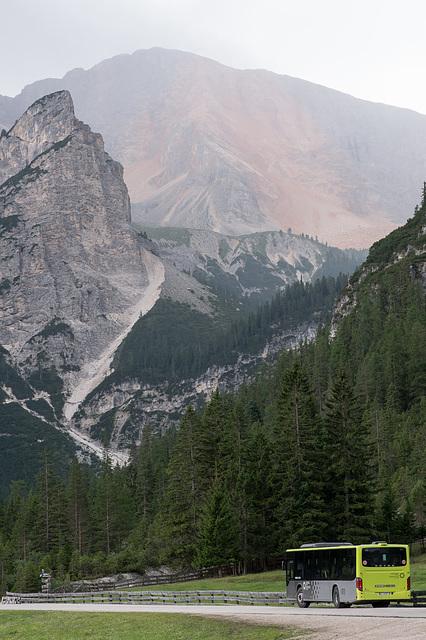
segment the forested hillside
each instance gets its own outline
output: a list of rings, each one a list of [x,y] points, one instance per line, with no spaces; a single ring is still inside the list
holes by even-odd
[[[241,356],[257,354],[272,339],[286,329],[324,317],[331,313],[336,297],[348,280],[348,275],[340,274],[336,279],[330,276],[319,279],[313,284],[298,281],[277,293],[272,300],[247,314],[247,309],[241,308],[240,319],[235,312],[219,320],[194,311],[187,305],[162,298],[151,311],[139,320],[132,332],[123,342],[118,350],[113,363],[114,373],[104,382],[105,386],[126,377],[140,378],[145,382],[165,381],[171,386],[175,382],[199,375],[213,365],[224,365],[235,364]]]
[[[150,425],[145,427],[141,444],[133,447],[128,466],[112,468],[106,447],[102,473],[89,477],[87,468],[74,460],[67,479],[56,477],[48,451],[43,456],[36,488],[28,494],[21,483],[14,483],[10,499],[0,504],[0,559],[3,564],[2,588],[34,588],[39,568],[50,569],[58,580],[126,570],[140,570],[159,563],[180,566],[208,566],[232,561],[240,571],[265,566],[268,558],[281,556],[286,547],[320,539],[348,540],[357,543],[379,538],[406,543],[425,533],[426,404],[425,399],[425,255],[426,197],[406,225],[372,247],[368,258],[341,294],[331,321],[320,326],[315,342],[302,344],[292,352],[283,352],[277,364],[265,368],[254,379],[234,392],[216,393],[200,412],[188,405],[177,432],[156,433]]]

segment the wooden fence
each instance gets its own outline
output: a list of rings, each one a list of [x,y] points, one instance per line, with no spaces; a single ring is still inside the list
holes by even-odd
[[[115,591],[59,593],[27,593],[27,594],[7,592],[2,602],[13,604],[36,603],[103,604],[213,604],[280,605],[286,603],[286,592],[244,592],[212,590],[208,591],[180,591],[176,592],[160,591]]]
[[[232,575],[232,567],[227,566],[204,569],[200,569],[189,572],[183,572],[175,574],[167,574],[151,576],[144,575],[129,579],[116,581],[110,580],[96,580],[92,581],[84,580],[64,585],[53,590],[55,593],[91,591],[108,591],[116,589],[127,589],[144,586],[150,586],[182,582],[187,582],[201,579],[221,577],[228,575]]]

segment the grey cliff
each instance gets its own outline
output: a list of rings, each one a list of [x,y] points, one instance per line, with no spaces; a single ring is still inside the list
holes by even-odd
[[[105,152],[102,137],[76,118],[70,92],[60,91],[36,101],[7,133],[0,138],[0,342],[9,352],[25,378],[38,371],[55,370],[64,383],[65,400],[84,387],[86,393],[95,382],[100,370],[108,366],[110,354],[140,315],[155,302],[162,279],[162,264],[144,245],[144,240],[130,225],[130,203],[122,167]],[[68,406],[68,412],[71,416],[74,409]]]

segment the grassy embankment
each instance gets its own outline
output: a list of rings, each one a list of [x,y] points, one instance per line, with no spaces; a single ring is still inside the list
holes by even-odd
[[[426,554],[419,554],[417,555],[412,555],[411,560],[411,586],[412,590],[417,591],[422,591],[426,590]]]
[[[250,624],[246,622],[205,618],[183,614],[155,613],[97,613],[25,611],[0,611],[0,637],[9,640],[16,637],[20,640],[104,640],[153,640],[224,640],[228,638],[234,640],[289,640],[293,638],[302,639],[301,631],[293,627],[287,628],[280,626]],[[307,638],[311,634],[307,631]]]
[[[146,591],[200,591],[221,590],[236,591],[259,592],[285,592],[285,572],[281,571],[273,571],[271,572],[256,574],[250,574],[243,576],[229,576],[222,578],[212,578],[200,580],[193,580],[189,582],[182,582],[133,588],[125,590]]]

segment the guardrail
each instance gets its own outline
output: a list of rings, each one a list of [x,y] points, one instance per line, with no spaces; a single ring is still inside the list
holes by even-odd
[[[124,591],[115,590],[111,591],[99,591],[56,593],[18,593],[8,592],[2,599],[2,604],[48,603],[53,604],[143,604],[217,604],[226,605],[230,604],[251,605],[282,605],[287,603],[285,592],[244,592],[219,590],[199,591],[181,591],[177,592],[161,591]],[[413,591],[410,603],[415,607],[426,607],[426,591]]]
[[[426,606],[426,591],[412,591],[412,602],[414,607],[422,607]]]
[[[27,594],[7,592],[1,603],[8,604],[43,603],[53,603],[86,604],[90,603],[105,604],[212,604],[280,605],[286,603],[286,592],[243,592],[211,590],[207,591],[182,591],[178,592],[158,591],[135,591],[129,592],[113,590],[115,591],[72,593],[39,593]]]

